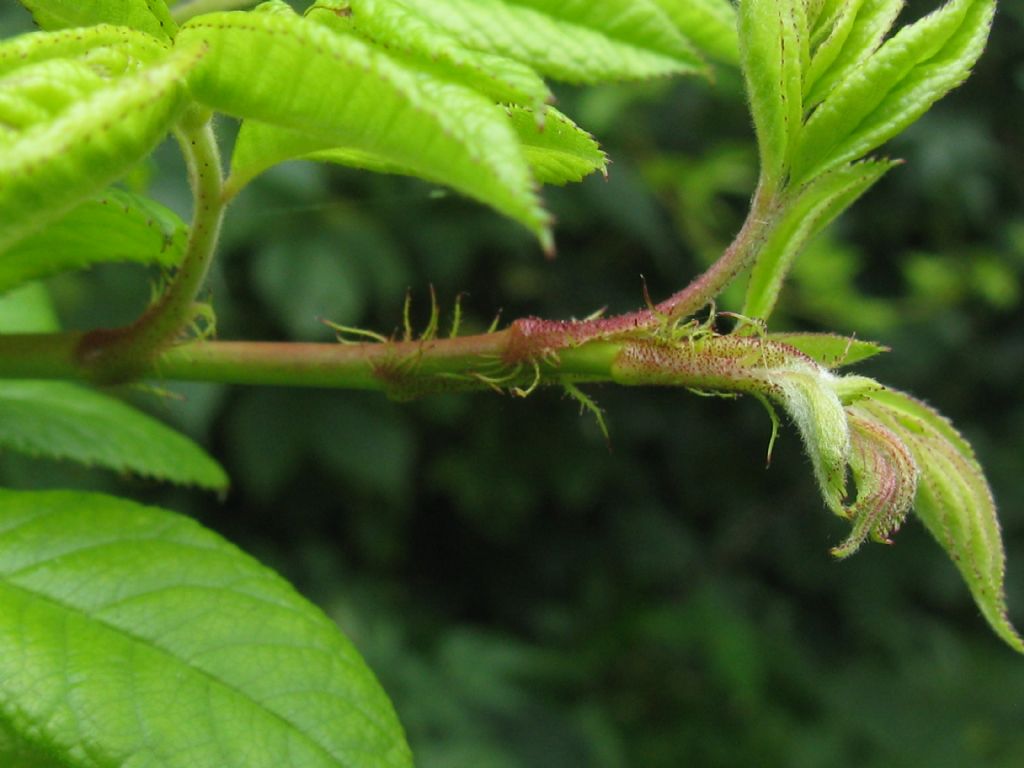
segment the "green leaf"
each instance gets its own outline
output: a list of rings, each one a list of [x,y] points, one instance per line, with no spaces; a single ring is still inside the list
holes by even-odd
[[[835,170],[817,179],[798,193],[794,200],[785,205],[778,221],[774,223],[756,258],[749,280],[743,314],[752,317],[767,318],[774,307],[785,277],[803,246],[888,171],[896,163],[886,160],[882,161],[866,161]]]
[[[96,50],[118,49],[142,61],[151,61],[167,53],[168,48],[153,36],[125,27],[102,24],[95,26],[55,32],[35,32],[25,34],[0,42],[0,76],[18,68],[49,59],[80,57]]]
[[[0,157],[0,251],[68,212],[72,207],[117,179],[153,149],[170,128],[188,102],[182,79],[202,55],[200,49],[178,49],[162,62],[121,78],[99,82],[43,122],[32,125],[8,142]],[[0,82],[0,92],[8,78],[17,78],[17,69]]]
[[[248,120],[241,126],[234,152],[228,189],[238,189],[271,166],[287,160],[300,159],[331,163],[383,173],[422,177],[440,183],[445,181],[394,161],[386,156],[347,147],[334,147],[330,142],[307,133]],[[605,172],[607,159],[594,139],[575,125],[569,118],[551,107],[545,108],[543,122],[539,121],[533,111],[519,107],[505,107],[505,111],[521,144],[521,149],[535,179],[540,183],[560,185],[577,181],[595,171]]]
[[[761,161],[762,183],[769,188],[778,187],[784,179],[802,122],[802,84],[803,52],[806,48],[806,22],[803,16],[803,0],[746,0],[740,3],[738,20],[741,61],[757,137]]]
[[[792,169],[793,183],[800,183],[864,155],[910,125],[937,100],[964,80],[984,47],[994,11],[994,0],[954,0],[919,21],[902,29],[836,86],[808,119]]]
[[[729,0],[655,0],[681,33],[710,57],[727,64],[738,65],[740,59],[737,32],[736,12]]]
[[[109,396],[67,382],[0,380],[0,446],[31,455],[70,460],[176,483],[218,490],[226,489],[229,482],[224,470],[195,443],[153,418]]]
[[[553,96],[541,77],[529,66],[509,58],[466,48],[458,39],[394,0],[319,0],[306,14],[308,18],[338,31],[358,34],[369,41],[386,47],[392,56],[400,56],[404,62],[438,77],[460,83],[484,94],[498,102],[520,104],[538,109],[544,104],[553,100]]]
[[[193,96],[210,107],[234,115],[306,132],[334,146],[372,154],[429,179],[441,181],[523,223],[550,246],[549,217],[541,206],[524,156],[502,109],[474,90],[415,71],[353,36],[336,33],[304,18],[273,14],[222,13],[200,16],[181,27],[177,44],[209,44],[210,51],[190,78]],[[228,188],[235,193],[240,188],[236,178]]]
[[[851,0],[839,5],[840,13],[831,26],[828,37],[817,46],[804,80],[804,107],[806,111],[818,104],[849,74],[876,50],[891,27],[903,5],[903,0]]]
[[[925,404],[901,392],[887,389],[872,393],[857,404],[858,408],[871,414],[872,418],[895,433],[909,448],[920,471],[915,508],[916,514],[947,553],[960,571],[983,615],[998,635],[1017,651],[1024,653],[1024,644],[1007,617],[1004,590],[1004,555],[995,505],[987,481],[971,447],[945,418]]]
[[[38,755],[68,766],[149,766],[163,768],[398,768],[412,765],[412,758],[389,700],[355,649],[331,621],[278,576],[194,521],[172,513],[101,495],[69,492],[21,493],[0,491],[0,700],[0,720]]]
[[[795,333],[772,333],[767,336],[769,340],[789,345],[826,368],[833,369],[854,364],[888,351],[888,347],[877,343],[828,333]]]
[[[93,199],[79,205],[63,217],[35,234],[21,240],[0,254],[0,293],[25,282],[105,262],[127,261],[171,267],[179,262],[187,244],[188,228],[174,213],[157,202],[116,188],[110,188]]]
[[[133,28],[166,40],[172,40],[177,29],[164,0],[61,0],[19,0],[31,13],[37,24],[44,30],[84,27],[105,23]]]
[[[607,177],[607,157],[593,137],[581,129],[565,115],[553,108],[545,108],[541,122],[534,111],[517,107],[510,107],[507,111],[520,140],[534,176],[541,184],[563,185],[569,182],[578,182],[597,170]]]
[[[704,66],[699,56],[655,0],[463,0],[393,0],[457,37],[466,46],[518,60],[551,77],[575,83],[592,83],[610,80],[637,79],[663,75],[702,72]]]
[[[60,324],[48,292],[42,283],[30,283],[21,286],[0,297],[0,332],[9,334],[16,333],[41,333],[59,330]]]

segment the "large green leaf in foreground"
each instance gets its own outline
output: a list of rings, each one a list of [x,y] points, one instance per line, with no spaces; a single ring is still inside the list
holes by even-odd
[[[76,768],[392,768],[412,765],[410,753],[390,702],[354,648],[321,613],[272,572],[194,522],[168,512],[101,495],[70,492],[24,493],[1,491],[0,498],[0,746],[0,765],[70,765]]]

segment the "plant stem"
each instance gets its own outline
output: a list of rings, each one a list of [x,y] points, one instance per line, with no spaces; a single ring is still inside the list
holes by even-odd
[[[222,168],[215,137],[207,115],[194,115],[185,120],[176,132],[188,169],[194,201],[194,210],[186,252],[168,288],[153,305],[129,326],[113,329],[99,329],[83,335],[77,351],[80,364],[92,371],[92,378],[103,383],[114,383],[139,377],[156,355],[171,344],[194,317],[193,301],[205,279],[214,255],[224,211]]]
[[[732,242],[715,263],[688,285],[659,304],[625,314],[582,321],[554,321],[537,318],[524,318],[513,323],[511,329],[515,338],[510,345],[510,357],[517,359],[531,359],[546,352],[557,351],[592,340],[627,337],[686,317],[712,302],[715,297],[752,262],[775,220],[775,195],[764,186],[759,186],[753,198],[747,218]]]

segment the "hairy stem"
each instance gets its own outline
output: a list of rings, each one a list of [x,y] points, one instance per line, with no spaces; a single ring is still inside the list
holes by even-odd
[[[685,287],[657,305],[619,315],[580,321],[554,321],[537,318],[524,318],[512,324],[514,338],[510,346],[510,359],[529,359],[547,352],[556,351],[597,339],[625,338],[686,317],[708,304],[734,279],[751,264],[775,220],[775,197],[760,185],[753,198],[747,218],[731,244],[709,268]]]
[[[99,329],[83,335],[77,351],[80,365],[92,371],[92,378],[105,383],[124,381],[140,376],[155,356],[171,344],[194,317],[193,302],[206,277],[215,252],[225,206],[222,196],[223,181],[220,157],[212,128],[205,115],[183,124],[176,132],[188,169],[194,201],[194,210],[186,252],[169,286],[154,304],[129,326],[113,329]]]

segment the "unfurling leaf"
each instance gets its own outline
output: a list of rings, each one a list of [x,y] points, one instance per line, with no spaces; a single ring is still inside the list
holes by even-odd
[[[102,495],[71,492],[21,493],[0,490],[0,679],[2,683],[0,746],[14,745],[23,761],[4,765],[293,768],[409,768],[413,760],[389,699],[355,649],[330,620],[278,576],[194,521],[169,512]]]
[[[853,523],[852,532],[843,543],[832,549],[832,554],[841,559],[853,554],[868,537],[879,543],[891,543],[889,537],[899,529],[910,510],[917,490],[918,469],[909,450],[898,436],[866,415],[861,415],[854,406],[848,409],[851,438],[850,466],[857,489],[857,500],[846,510]]]
[[[1017,651],[1024,653],[1024,644],[1007,617],[1004,593],[1004,554],[994,501],[983,472],[970,446],[945,418],[923,403],[903,393],[887,389],[872,393],[855,406],[857,411],[894,434],[907,446],[920,472],[914,511],[957,566],[982,613],[998,635]]]

